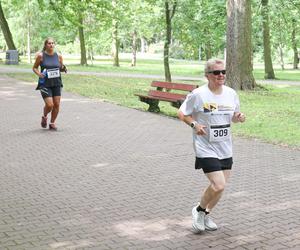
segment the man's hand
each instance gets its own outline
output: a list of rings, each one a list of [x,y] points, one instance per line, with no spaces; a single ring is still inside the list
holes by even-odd
[[[195,129],[197,135],[206,135],[207,134],[205,130],[206,126],[202,125],[197,123],[198,124],[196,124],[194,129]]]
[[[234,114],[233,121],[234,122],[241,122],[241,123],[245,122],[246,117],[245,116],[243,113],[237,112]]]

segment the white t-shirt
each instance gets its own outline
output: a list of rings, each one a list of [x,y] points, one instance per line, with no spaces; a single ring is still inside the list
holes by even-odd
[[[223,89],[221,94],[217,95],[210,91],[207,84],[196,89],[187,96],[180,108],[184,115],[191,115],[195,121],[202,125],[206,126],[205,130],[208,135],[197,135],[193,129],[193,141],[196,157],[202,158],[211,157],[222,159],[232,157],[231,121],[234,112],[239,112],[239,99],[236,91],[229,87],[223,85]]]

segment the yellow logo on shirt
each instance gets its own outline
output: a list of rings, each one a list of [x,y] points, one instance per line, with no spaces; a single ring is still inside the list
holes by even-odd
[[[217,109],[218,106],[217,103],[204,103],[203,108],[204,112],[211,112]]]
[[[205,113],[216,111],[232,111],[235,109],[231,106],[227,105],[219,105],[216,103],[204,103],[203,108],[203,109]]]

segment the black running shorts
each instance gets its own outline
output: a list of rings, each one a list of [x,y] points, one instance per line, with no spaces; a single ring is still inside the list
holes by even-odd
[[[61,86],[55,86],[53,87],[44,87],[40,88],[40,91],[43,98],[51,97],[60,96],[61,96]]]
[[[215,158],[200,158],[196,157],[195,165],[195,169],[202,169],[204,173],[208,173],[216,171],[226,170],[230,170],[232,167],[233,161],[232,157],[220,160],[221,159]]]

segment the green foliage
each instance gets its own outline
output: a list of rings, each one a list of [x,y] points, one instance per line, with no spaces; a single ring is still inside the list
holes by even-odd
[[[122,48],[121,48],[123,52],[127,52],[131,51],[132,35],[136,30],[138,38],[144,38],[149,41],[151,40],[156,32],[161,32],[161,28],[158,29],[159,24],[161,25],[162,21],[160,20],[159,13],[160,9],[156,6],[150,4],[145,1],[139,0],[132,1],[128,1],[125,5],[124,1],[120,7],[122,10],[122,15],[120,25],[119,24]]]
[[[29,26],[30,34],[31,52],[35,52],[41,49],[44,39],[49,36],[53,37],[57,41],[59,50],[65,53],[79,54],[80,47],[78,40],[78,34],[79,16],[83,17],[83,25],[88,55],[93,56],[101,54],[109,55],[111,51],[111,44],[112,40],[111,33],[112,19],[116,18],[119,22],[119,36],[121,47],[121,52],[131,52],[133,30],[137,32],[138,39],[145,38],[149,45],[158,45],[164,42],[165,34],[164,0],[118,0],[118,5],[114,10],[111,0],[92,1],[88,0],[26,0],[22,1],[14,0],[1,1],[6,16],[16,45],[22,55],[27,51],[27,35]],[[200,54],[202,59],[206,59],[210,51],[213,56],[222,56],[225,47],[226,25],[226,0],[177,0],[177,6],[175,15],[172,21],[173,32],[170,53],[174,58],[187,59],[198,59]],[[284,53],[285,64],[293,61],[293,54],[291,37],[293,20],[296,20],[296,42],[299,51],[300,43],[300,25],[298,21],[300,14],[300,4],[298,0],[270,0],[269,8],[271,36],[271,42],[274,62],[279,62],[279,47]],[[261,0],[252,0],[253,20],[252,24],[253,30],[254,60],[262,61],[263,44],[261,10]],[[5,42],[1,33],[0,36],[0,49],[5,49]],[[142,48],[139,40],[138,40],[138,49]]]
[[[223,52],[225,46],[226,22],[226,10],[224,1],[214,1],[212,2],[208,0],[189,0],[185,1],[182,1],[178,8],[174,23],[174,36],[178,39],[185,49],[185,58],[196,59],[198,58],[199,47],[201,47],[203,52],[207,47],[211,47],[214,57],[221,51]],[[205,58],[203,54],[201,58]]]
[[[272,57],[275,62],[280,62],[280,48],[282,49],[286,62],[293,62],[292,43],[291,37],[292,39],[293,20],[298,20],[300,13],[299,3],[295,1],[273,0],[269,2],[269,18],[272,52]],[[262,25],[261,6],[260,4],[261,0],[255,0],[253,4],[253,25],[252,23],[253,31],[254,55],[257,60],[263,60],[263,42]],[[300,29],[299,22],[297,22],[296,27],[297,31],[296,35],[296,39],[299,48],[300,44]]]
[[[56,41],[60,44],[65,44],[69,42],[74,40],[77,35],[72,32],[73,27],[70,23],[66,22],[62,22],[62,19],[58,17],[54,11],[48,8],[39,9],[41,8],[36,1],[27,0],[25,1],[13,1],[5,4],[5,8],[8,14],[9,12],[8,20],[16,45],[21,53],[27,49],[27,41],[28,25],[29,25],[31,45],[31,51],[34,52],[41,50],[43,46],[43,41],[48,37],[54,37]]]

